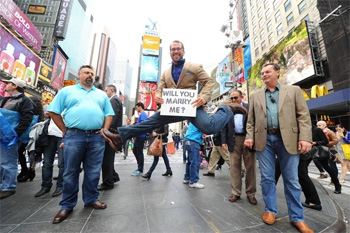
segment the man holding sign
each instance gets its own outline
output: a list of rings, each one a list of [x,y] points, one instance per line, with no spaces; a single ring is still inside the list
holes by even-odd
[[[160,127],[165,124],[168,124],[185,120],[189,120],[194,125],[202,132],[206,134],[212,134],[221,130],[235,113],[247,114],[246,109],[240,105],[229,104],[221,105],[215,114],[210,116],[203,107],[210,99],[213,88],[215,84],[213,78],[206,73],[201,65],[187,62],[183,58],[185,52],[182,42],[175,40],[170,44],[170,55],[172,59],[172,66],[164,72],[161,79],[156,93],[155,102],[163,106],[161,111],[156,113],[146,120],[139,124],[133,127],[118,127],[119,135],[113,134],[106,130],[103,131],[105,137],[114,147],[118,147],[122,142],[128,139]],[[201,92],[197,97],[196,92],[197,82],[201,83],[203,87]]]

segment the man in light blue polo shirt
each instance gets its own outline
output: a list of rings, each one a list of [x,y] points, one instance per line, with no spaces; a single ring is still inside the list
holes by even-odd
[[[94,80],[94,71],[92,67],[88,65],[84,65],[79,69],[78,76],[81,83],[73,86],[66,87],[60,90],[47,110],[49,115],[62,132],[63,140],[62,146],[65,166],[63,176],[63,192],[62,199],[59,204],[61,209],[54,218],[53,223],[59,223],[66,219],[76,205],[79,188],[79,175],[81,162],[83,163],[84,173],[84,179],[82,188],[85,207],[91,207],[95,209],[106,209],[106,204],[98,200],[99,193],[97,189],[105,147],[105,142],[103,137],[100,133],[101,128],[109,129],[114,112],[107,95],[102,91],[93,86]]]

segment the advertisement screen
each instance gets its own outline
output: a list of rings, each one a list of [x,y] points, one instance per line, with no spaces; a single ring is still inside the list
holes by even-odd
[[[158,87],[159,86],[155,83],[149,83],[141,82],[139,86],[138,101],[138,102],[142,102],[144,104],[145,110],[157,110],[157,106],[154,100],[156,91]]]
[[[254,92],[254,90],[263,86],[260,73],[263,65],[270,62],[279,63],[281,72],[279,82],[286,85],[295,84],[303,80],[311,77],[315,75],[315,71],[312,58],[312,53],[310,47],[306,20],[298,26],[287,36],[254,65],[249,72],[249,86],[250,94]]]
[[[159,66],[159,57],[153,56],[148,56],[142,55],[141,70],[140,80],[143,82],[158,82]]]
[[[64,84],[64,79],[67,62],[67,60],[64,56],[62,52],[60,52],[60,50],[58,46],[56,46],[53,59],[53,65],[52,76],[50,84],[52,87],[58,90],[62,88]]]
[[[220,95],[221,95],[227,92],[232,88],[230,87],[225,87],[225,83],[228,82],[232,82],[232,73],[230,67],[230,63],[229,56],[227,56],[223,61],[219,63],[216,73],[216,80],[219,84],[220,88]]]
[[[145,35],[143,36],[143,40],[142,53],[144,54],[155,55],[159,55],[160,39],[160,37],[159,36]]]
[[[13,76],[23,80],[28,84],[26,85],[36,86],[39,69],[41,63],[41,59],[34,53],[17,39],[14,35],[1,26],[0,27],[0,69],[12,75]]]
[[[43,60],[42,61],[41,66],[39,74],[39,79],[40,79],[49,83],[50,83],[52,74],[52,65],[51,65]]]

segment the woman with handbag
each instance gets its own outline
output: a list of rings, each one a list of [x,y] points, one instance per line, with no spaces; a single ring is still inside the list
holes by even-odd
[[[167,152],[166,147],[168,141],[169,125],[167,124],[153,131],[152,134],[154,138],[154,141],[158,136],[162,136],[162,144],[163,150],[162,148],[162,153],[161,158],[162,156],[167,170],[166,171],[162,176],[172,176],[173,173],[172,172],[167,155],[166,150]],[[154,159],[152,164],[147,173],[142,176],[145,179],[149,180],[151,177],[152,173],[156,167],[158,163],[159,159],[159,156],[154,156]]]
[[[337,124],[339,125],[336,125],[336,136],[339,141],[339,142],[336,146],[337,151],[339,152],[342,158],[342,162],[341,164],[342,168],[340,177],[339,182],[341,183],[345,183],[345,178],[347,170],[348,171],[350,171],[350,132],[348,132],[341,124]]]

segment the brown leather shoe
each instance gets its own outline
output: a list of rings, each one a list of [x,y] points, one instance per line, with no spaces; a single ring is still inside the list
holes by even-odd
[[[53,223],[54,224],[60,223],[65,220],[68,216],[73,210],[72,209],[70,210],[60,210],[56,215],[54,218]]]
[[[276,217],[273,213],[267,212],[266,211],[262,217],[263,222],[269,225],[271,225],[275,223],[275,217]]]
[[[311,228],[310,230],[309,226],[303,221],[299,222],[291,222],[291,224],[297,228],[301,233],[314,233],[314,232]]]
[[[250,204],[255,205],[257,205],[257,199],[253,196],[247,196],[247,198]]]
[[[233,195],[230,195],[229,200],[231,202],[236,202],[239,198],[240,200],[240,196],[235,195],[231,194]]]
[[[228,102],[224,102],[224,103],[221,104],[225,106],[226,106],[235,114],[247,114],[247,112],[246,108],[245,108],[241,105],[240,104],[236,104]]]
[[[115,150],[116,150],[122,146],[122,142],[120,137],[119,134],[116,134],[112,133],[106,129],[102,129],[101,132],[103,136],[108,142],[111,147]]]
[[[107,207],[107,205],[105,203],[98,200],[99,201],[93,202],[95,203],[85,204],[85,207],[91,207],[95,209],[106,209]]]

